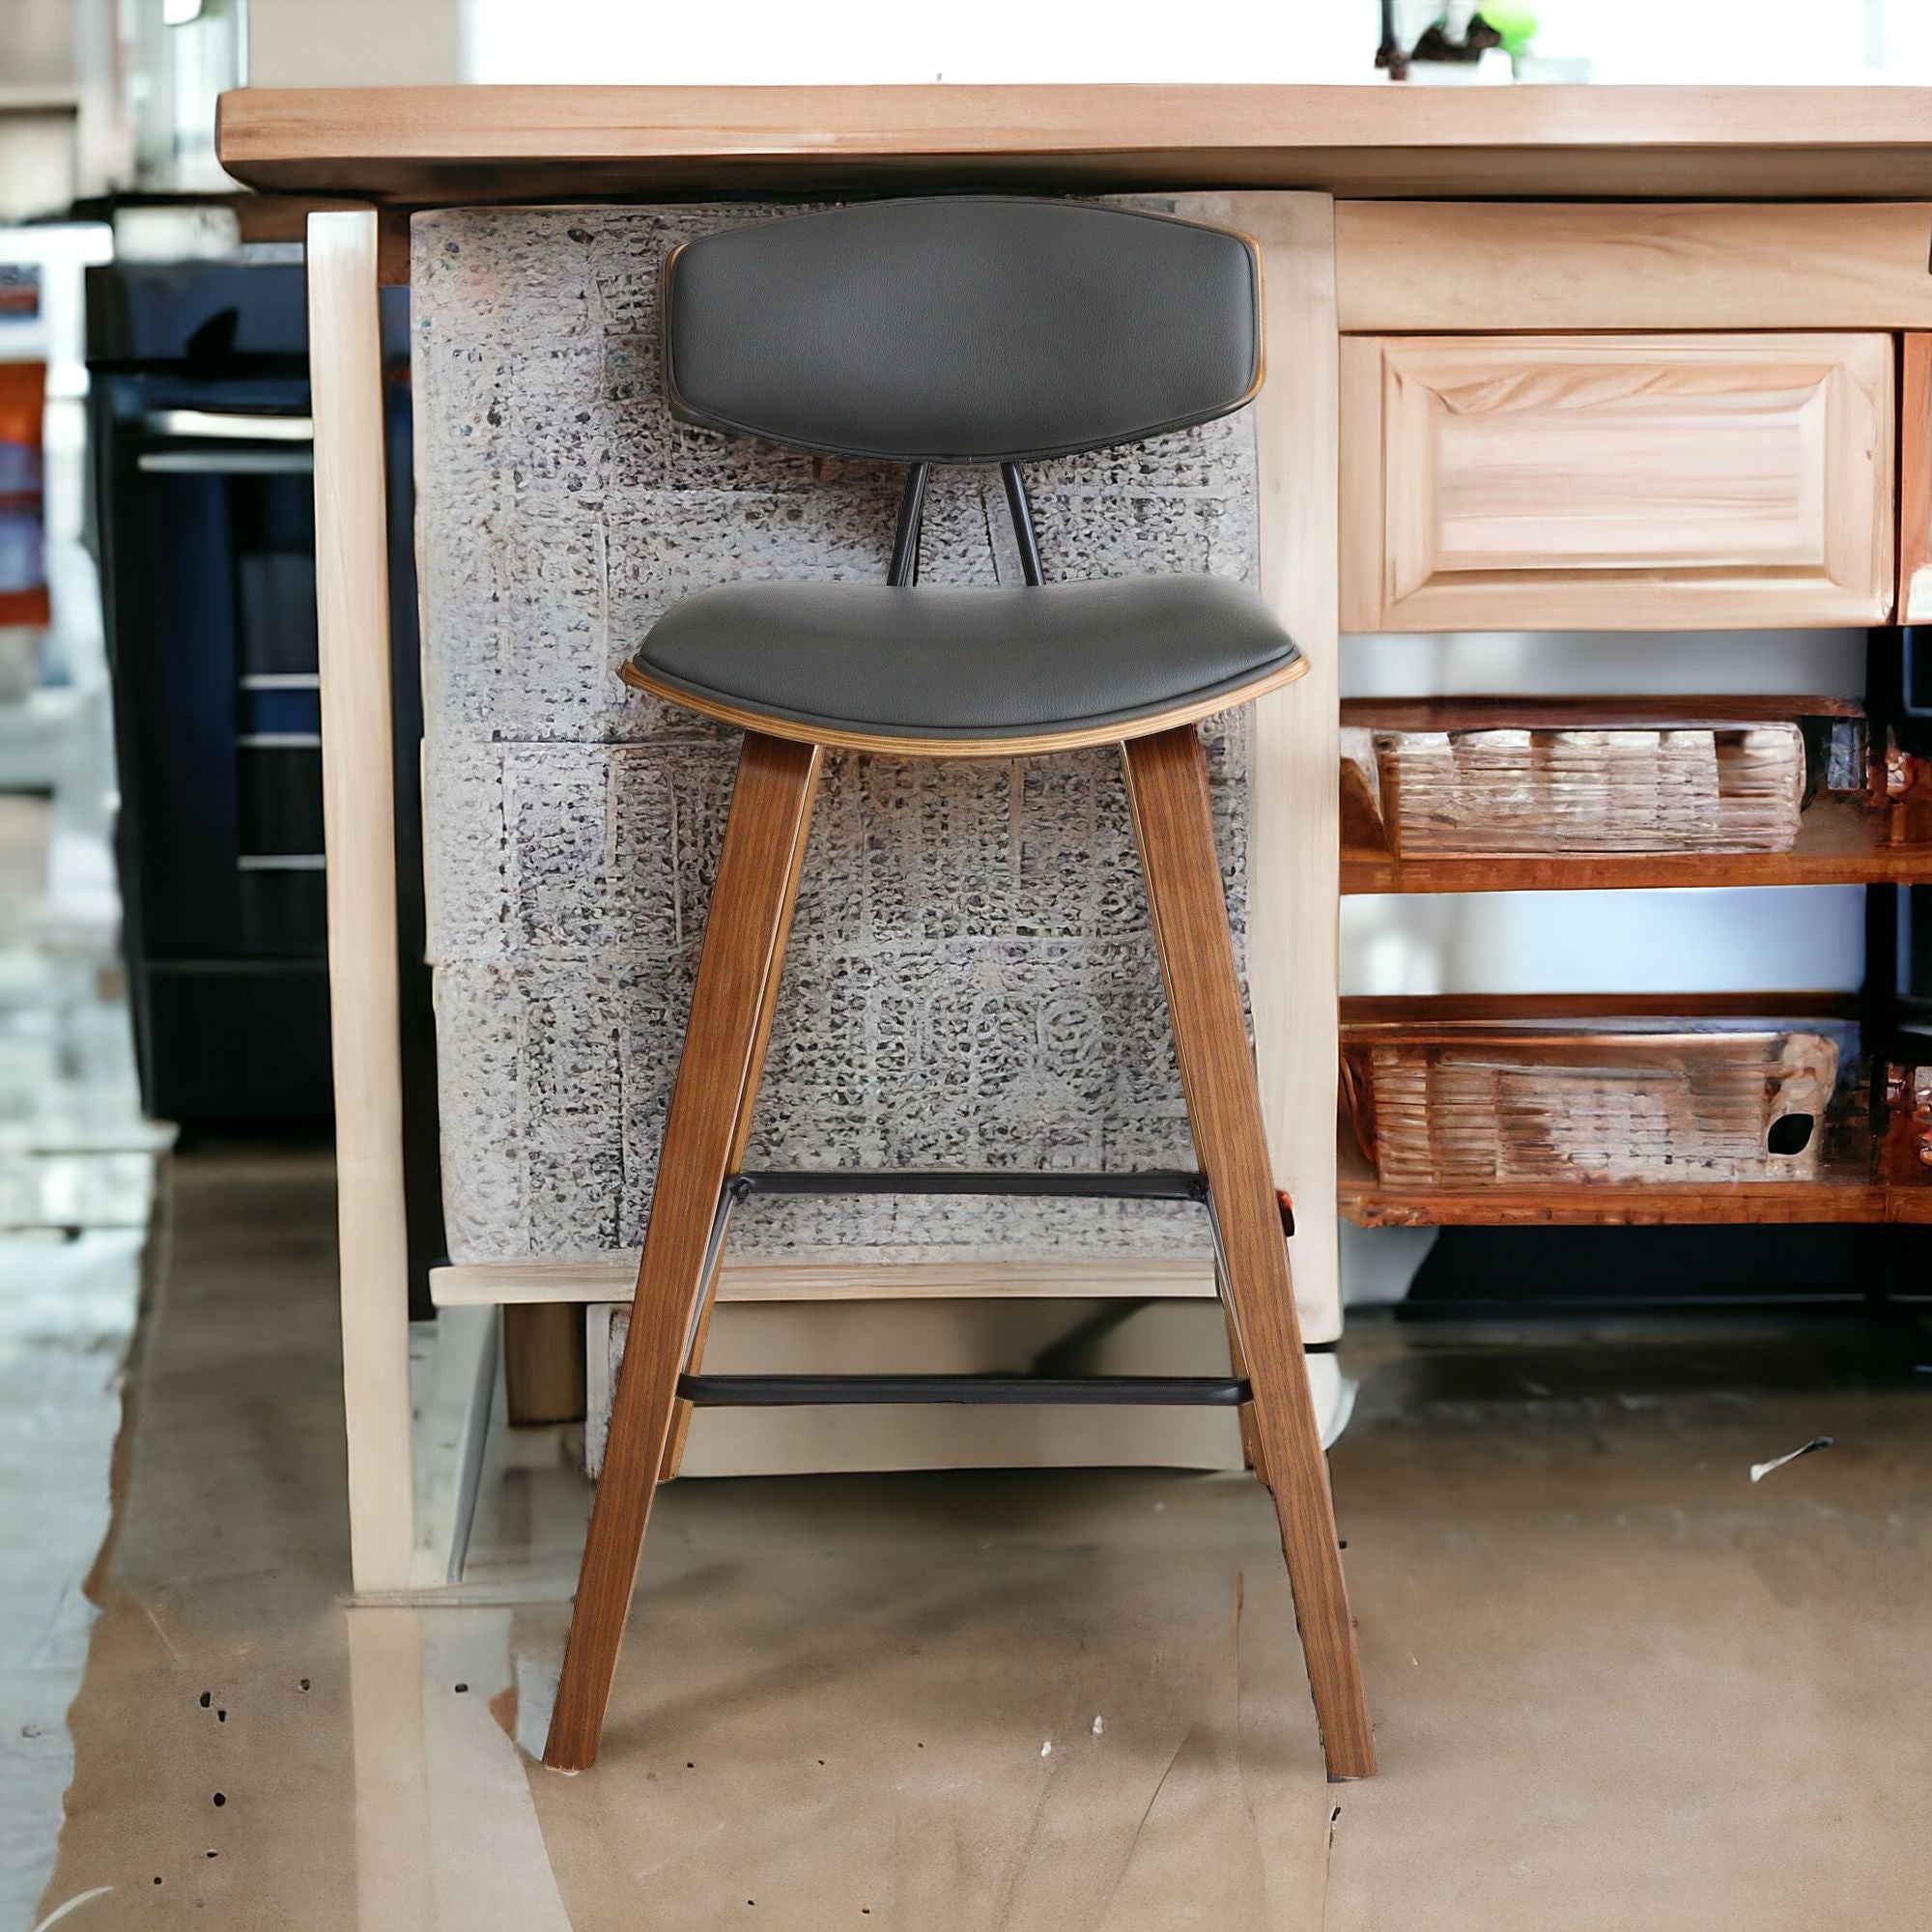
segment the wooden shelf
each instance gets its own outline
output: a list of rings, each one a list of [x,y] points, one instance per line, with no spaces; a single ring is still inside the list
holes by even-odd
[[[1343,698],[1340,707],[1342,724],[1404,731],[1439,731],[1489,728],[1643,728],[1750,724],[1811,718],[1861,718],[1866,711],[1859,699],[1821,695],[1711,694],[1615,694],[1488,695]]]
[[[1391,1188],[1379,1183],[1345,1124],[1338,1149],[1338,1200],[1343,1218],[1364,1228],[1472,1226],[1648,1226],[1699,1224],[1878,1224],[1910,1218],[1932,1219],[1932,1189],[1918,1190],[1925,1198],[1923,1215],[1893,1211],[1893,1200],[1914,1191],[1889,1187],[1870,1178],[1869,1163],[1832,1165],[1807,1181],[1739,1181],[1677,1186],[1646,1182],[1532,1187],[1486,1186],[1463,1190]]]
[[[1349,799],[1350,767],[1345,764],[1342,889],[1345,895],[1837,885],[1932,882],[1932,843],[1895,839],[1893,809],[1846,794],[1820,795],[1802,814],[1797,841],[1789,851],[1562,852],[1399,857],[1380,840],[1373,808],[1361,795]],[[1481,729],[1655,728],[1861,717],[1864,708],[1856,700],[1825,696],[1670,695],[1654,696],[1494,696],[1347,699],[1341,708],[1344,726],[1429,733]]]
[[[1802,814],[1797,843],[1787,852],[1581,853],[1399,859],[1388,851],[1345,846],[1342,856],[1342,891],[1347,895],[1380,893],[1458,893],[1825,885],[1932,882],[1932,845],[1892,843],[1887,837],[1888,811],[1871,810],[1851,799],[1828,798],[1817,801]]]
[[[1346,1119],[1338,1124],[1338,1202],[1343,1218],[1364,1228],[1838,1224],[1842,1225],[1932,1224],[1932,1184],[1883,1179],[1882,1153],[1863,1125],[1857,1100],[1833,1109],[1821,1170],[1808,1179],[1660,1184],[1653,1182],[1489,1184],[1435,1188],[1391,1186],[1380,1182]],[[1840,993],[1800,992],[1676,995],[1538,995],[1353,998],[1343,1001],[1343,1026],[1423,1021],[1557,1020],[1585,1016],[1643,1018],[1781,1017],[1847,1021],[1856,1017],[1856,1001]]]

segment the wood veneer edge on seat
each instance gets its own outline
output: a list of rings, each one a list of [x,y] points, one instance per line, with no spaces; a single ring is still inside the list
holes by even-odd
[[[618,668],[621,679],[633,688],[732,725],[794,743],[815,744],[824,748],[933,758],[1007,758],[1107,745],[1193,723],[1238,706],[1303,677],[1310,669],[1307,657],[1298,657],[1284,668],[1235,691],[1182,704],[1123,725],[1120,723],[1027,736],[923,738],[846,730],[772,717],[712,697],[696,696],[677,686],[656,680],[631,661]]]

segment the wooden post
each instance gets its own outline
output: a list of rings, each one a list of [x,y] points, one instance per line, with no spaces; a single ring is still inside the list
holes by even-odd
[[[1932,613],[1932,334],[1914,331],[1903,336],[1899,429],[1899,529],[1894,621],[1900,625],[1919,623]]]
[[[507,1419],[512,1427],[550,1425],[581,1420],[586,1411],[586,1343],[581,1309],[567,1302],[509,1304],[502,1309],[502,1350]]]
[[[1251,724],[1246,970],[1264,1114],[1276,1182],[1293,1199],[1296,1228],[1290,1249],[1303,1341],[1333,1342],[1342,1329],[1335,1134],[1339,1056],[1340,747],[1338,605],[1338,362],[1333,202],[1320,193],[1253,193],[1229,196],[1225,218],[1259,242],[1264,256],[1266,380],[1256,401],[1259,589],[1310,662],[1306,676],[1255,701]]]
[[[404,1589],[411,1581],[414,1510],[403,1157],[389,613],[376,213],[370,211],[323,213],[309,217],[307,249],[327,917],[338,1195],[339,1262],[353,1581],[356,1592]]]

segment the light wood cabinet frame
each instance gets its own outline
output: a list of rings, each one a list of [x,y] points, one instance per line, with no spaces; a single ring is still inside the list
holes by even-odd
[[[1292,1248],[1305,1331],[1324,1341],[1340,1326],[1335,1220],[1320,1207],[1337,1195],[1335,1107],[1338,707],[1335,640],[1339,542],[1343,619],[1350,628],[1622,627],[1880,620],[1895,590],[1891,334],[1342,336],[1338,329],[1330,205],[1322,195],[1226,196],[1223,215],[1261,238],[1268,260],[1271,383],[1257,404],[1262,585],[1311,658],[1310,675],[1258,702],[1253,724],[1250,938],[1255,1036],[1276,1177],[1304,1207]],[[375,288],[381,271],[377,216],[358,212],[320,214],[310,234],[321,584],[343,1244],[343,1324],[355,1593],[361,1601],[397,1601],[443,1583],[438,1471],[417,1468],[412,1418],[396,1060],[390,760]],[[1574,490],[1618,410],[1656,410],[1658,449],[1695,432],[1685,416],[1757,409],[1813,467],[1786,475],[1779,540],[1743,498],[1730,543],[1696,553],[1667,513],[1639,494],[1622,505],[1625,554],[1609,560],[1497,524],[1479,549],[1461,503],[1451,571],[1438,568],[1445,471],[1431,456],[1446,390],[1498,421],[1542,403],[1574,419],[1576,461],[1552,480]],[[1932,553],[1932,333],[1907,338],[1904,407],[1911,582]],[[598,1269],[527,1267],[512,1282],[486,1270],[440,1270],[439,1301],[613,1298]],[[812,1270],[743,1285],[744,1293],[812,1296],[827,1286]],[[1146,1293],[1208,1293],[1206,1270],[1176,1270]],[[1055,1293],[1094,1292],[1079,1264],[1062,1264]],[[1658,556],[1637,557],[1630,531],[1656,526]],[[918,1286],[983,1294],[995,1284],[975,1278]],[[877,1287],[914,1287],[890,1267]],[[1654,482],[1662,463],[1623,472]],[[1746,469],[1760,491],[1773,466]],[[1050,1285],[1002,1280],[1009,1293]],[[1109,1268],[1112,1291],[1134,1288]]]
[[[1338,314],[1344,333],[1932,328],[1932,203],[1636,203],[1346,201],[1336,204]]]
[[[1932,620],[1932,333],[1907,333],[1902,344],[1899,446],[1900,450],[1897,618],[1902,625]]]

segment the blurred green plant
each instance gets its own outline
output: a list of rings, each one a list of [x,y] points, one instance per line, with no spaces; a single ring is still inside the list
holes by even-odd
[[[1498,35],[1501,47],[1513,57],[1524,52],[1537,31],[1539,22],[1535,8],[1519,0],[1487,0],[1481,9],[1481,16]]]

